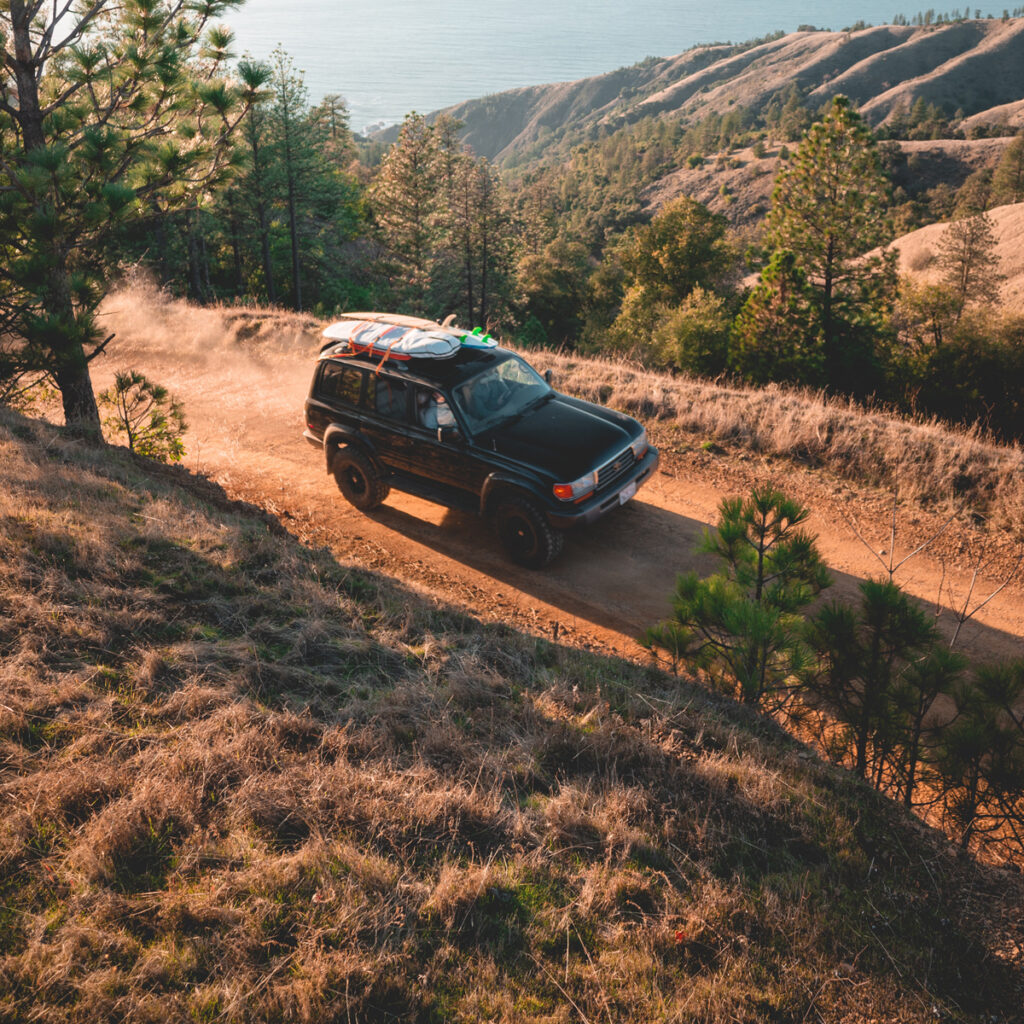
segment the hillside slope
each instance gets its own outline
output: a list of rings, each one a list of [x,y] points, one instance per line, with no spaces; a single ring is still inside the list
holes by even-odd
[[[769,208],[776,175],[779,169],[782,143],[769,139],[762,157],[748,147],[694,167],[685,166],[672,170],[645,188],[641,194],[645,209],[652,214],[677,197],[685,195],[704,203],[709,209],[726,217],[733,225],[741,227],[759,224]],[[913,194],[919,194],[941,182],[954,189],[959,188],[976,171],[995,168],[1011,138],[1007,137],[964,140],[912,140],[889,143],[898,148],[904,159],[896,170],[894,184]]]
[[[704,46],[671,58],[654,59],[593,78],[513,90],[460,104],[445,111],[464,123],[464,138],[476,152],[500,163],[517,164],[542,156],[552,145],[582,140],[599,127],[614,128],[646,116],[665,116],[686,122],[738,108],[760,109],[794,85],[810,106],[822,105],[839,92],[851,96],[872,124],[883,122],[921,100],[938,105],[951,117],[957,110],[972,123],[1014,123],[1024,96],[1024,18],[1001,20],[974,20],[936,26],[880,26],[853,32],[798,32],[754,46]]]
[[[999,260],[999,272],[1005,277],[1000,286],[1001,305],[1008,311],[1024,314],[1024,204],[1014,204],[995,208],[987,212],[993,221],[997,243],[994,254]],[[927,226],[895,240],[891,245],[899,253],[899,269],[901,274],[929,282],[938,280],[941,272],[936,262],[939,240],[948,226],[945,222]]]
[[[653,1021],[1017,1021],[1024,994],[1022,877],[957,858],[945,841],[755,718],[664,675],[479,623],[300,544],[268,519],[229,502],[215,484],[111,451],[91,452],[44,425],[0,414],[0,800],[0,1020],[90,1021]]]

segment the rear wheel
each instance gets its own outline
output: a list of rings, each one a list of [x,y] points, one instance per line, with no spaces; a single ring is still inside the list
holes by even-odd
[[[528,568],[540,568],[551,562],[561,552],[565,536],[551,527],[543,513],[532,501],[524,498],[513,498],[501,502],[495,511],[494,519],[500,541],[512,560]]]
[[[369,511],[380,505],[386,498],[390,489],[369,457],[357,449],[348,447],[337,452],[332,460],[331,467],[338,487],[342,494],[353,506],[362,511]]]

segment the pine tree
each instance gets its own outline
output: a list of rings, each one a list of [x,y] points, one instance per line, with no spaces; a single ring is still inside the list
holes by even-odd
[[[813,296],[792,252],[781,250],[775,252],[733,324],[729,349],[729,366],[744,380],[758,384],[781,380],[812,386],[821,386],[825,381],[822,343],[813,309]]]
[[[784,703],[786,686],[803,670],[802,618],[799,613],[832,581],[810,535],[801,528],[809,512],[770,485],[755,488],[749,498],[722,500],[716,532],[706,532],[701,550],[716,555],[724,564],[723,571],[701,580],[694,572],[678,576],[671,619],[647,631],[642,643],[667,651],[675,664],[684,659],[708,671],[718,686],[751,704]]]
[[[995,171],[992,182],[992,197],[995,205],[1024,202],[1024,134],[1020,134],[1006,148]]]
[[[319,306],[326,310],[345,304],[358,289],[352,280],[354,258],[346,248],[363,227],[362,191],[348,169],[352,146],[347,111],[340,97],[327,97],[322,104],[310,109],[301,76],[285,53],[278,48],[269,63],[242,61],[238,70],[260,102],[253,104],[240,131],[247,159],[244,172],[226,194],[217,198],[214,210],[233,251],[235,291],[275,303],[280,299],[295,308]]]
[[[239,64],[239,73],[254,99],[242,126],[242,135],[248,158],[248,166],[236,192],[243,206],[248,207],[255,222],[259,244],[262,285],[269,303],[276,306],[277,295],[270,239],[270,219],[272,204],[272,187],[270,179],[271,156],[270,151],[267,105],[273,94],[267,87],[274,72],[268,63],[245,60]]]
[[[484,159],[475,159],[468,153],[463,153],[458,160],[450,184],[449,219],[447,226],[448,241],[455,253],[454,265],[460,268],[456,291],[451,301],[467,323],[487,326],[495,307],[495,300],[506,292],[511,275],[511,209],[506,192],[494,168]]]
[[[896,278],[892,254],[864,259],[864,254],[885,241],[888,186],[873,134],[844,96],[836,96],[826,116],[810,128],[790,162],[778,175],[768,218],[767,242],[770,248],[790,250],[813,292],[815,318],[823,349],[826,380],[833,387],[856,390],[863,372],[853,348],[871,343],[895,296]]]
[[[96,439],[101,436],[99,414],[87,366],[105,346],[94,314],[107,286],[102,240],[111,227],[151,210],[164,211],[194,205],[196,195],[225,171],[231,157],[230,134],[244,110],[242,91],[218,77],[230,44],[229,32],[207,28],[211,20],[238,5],[238,0],[93,0],[88,4],[64,6],[62,19],[53,25],[42,4],[11,0],[0,8],[0,36],[6,73],[0,79],[0,245],[5,257],[0,268],[0,319],[15,336],[6,353],[7,372],[47,375],[61,392],[66,422]]]
[[[291,304],[296,311],[303,311],[303,278],[300,254],[302,246],[300,216],[300,206],[306,202],[314,172],[314,146],[308,116],[308,95],[301,72],[295,71],[293,60],[278,47],[272,55],[272,85],[275,96],[269,110],[270,138],[274,153],[279,192],[283,197],[290,244]]]
[[[320,103],[312,110],[311,121],[320,134],[323,149],[338,168],[343,169],[355,154],[350,127],[350,115],[345,101],[339,94],[325,94]]]
[[[820,609],[809,622],[808,639],[820,659],[819,670],[808,678],[807,685],[848,729],[854,769],[861,778],[870,778],[876,786],[880,785],[891,756],[899,743],[900,721],[896,692],[909,666],[935,643],[935,628],[924,613],[891,581],[866,581],[860,585],[861,601],[858,607],[833,602]]]
[[[925,656],[912,663],[893,689],[892,697],[898,742],[895,748],[894,769],[896,790],[907,807],[913,807],[915,794],[919,788],[922,764],[928,765],[930,758],[926,743],[926,723],[940,697],[954,692],[967,665],[967,658],[935,643],[928,651]]]
[[[441,175],[436,137],[423,115],[412,113],[406,117],[400,129],[398,139],[388,152],[369,191],[369,200],[386,252],[396,298],[400,305],[408,304],[414,312],[425,313],[430,288],[434,253],[439,237],[439,214],[442,200]]]
[[[1000,262],[995,250],[997,245],[994,222],[988,213],[984,212],[952,221],[940,237],[938,244],[937,261],[943,273],[943,282],[951,291],[957,303],[955,320],[959,320],[966,305],[973,302],[997,302],[1003,277],[998,270]]]
[[[455,311],[468,323],[492,320],[499,299],[508,298],[514,252],[513,216],[508,195],[497,174],[486,160],[475,158],[458,140],[459,123],[444,115],[431,124],[417,114],[408,115],[370,190],[370,203],[387,252],[393,291],[399,303],[407,303],[412,311],[434,315]]]
[[[1024,716],[1021,712],[1021,699],[1024,695],[1024,662],[978,666],[972,678],[956,687],[952,698],[957,714],[941,734],[935,755],[935,763],[943,783],[946,824],[959,833],[961,847],[966,850],[973,841],[991,836],[1006,839],[1015,838],[1019,848],[1024,840]]]

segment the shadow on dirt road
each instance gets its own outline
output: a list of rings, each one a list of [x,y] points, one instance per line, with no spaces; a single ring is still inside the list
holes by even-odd
[[[400,494],[401,508],[389,502],[369,515],[375,523],[493,580],[496,593],[504,587],[535,598],[540,603],[632,639],[669,613],[677,573],[693,570],[703,575],[717,570],[717,560],[696,550],[706,528],[710,525],[637,499],[588,528],[570,532],[563,553],[545,570],[526,570],[508,561],[491,529],[477,515],[446,509],[440,519],[423,517],[416,512],[435,507]],[[1021,656],[1021,641],[1016,635],[969,620],[962,628],[958,642],[982,661]],[[821,599],[856,603],[863,578],[831,569],[833,584]],[[941,630],[950,636],[956,624],[953,614],[946,608],[936,617]],[[918,602],[934,615],[935,603]]]

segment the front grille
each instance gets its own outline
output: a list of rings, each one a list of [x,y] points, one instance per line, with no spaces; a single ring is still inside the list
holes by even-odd
[[[635,464],[636,460],[632,447],[628,447],[600,468],[598,472],[597,491],[602,491],[613,486],[619,480],[624,477]]]

